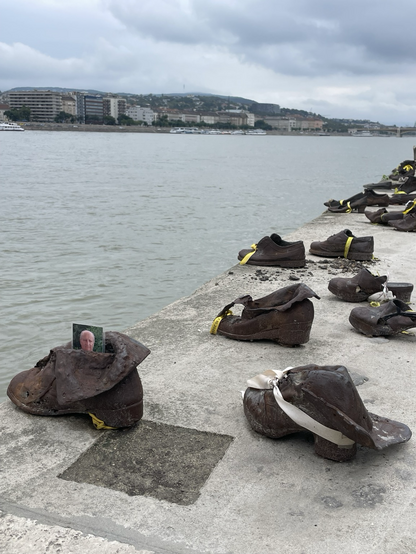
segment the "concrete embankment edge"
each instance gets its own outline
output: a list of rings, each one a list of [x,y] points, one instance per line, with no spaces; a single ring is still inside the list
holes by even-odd
[[[416,470],[414,441],[379,452],[359,447],[355,460],[341,465],[316,456],[308,436],[297,436],[270,441],[252,432],[244,418],[240,393],[247,379],[269,368],[276,369],[310,363],[346,366],[361,384],[358,389],[369,411],[401,421],[415,430],[414,390],[415,386],[414,356],[416,341],[415,335],[400,335],[389,339],[364,337],[349,326],[348,314],[355,305],[340,302],[327,291],[327,282],[341,270],[311,255],[305,269],[269,269],[235,265],[193,293],[125,331],[148,346],[153,352],[139,367],[145,393],[145,420],[232,436],[233,441],[202,488],[197,502],[183,506],[145,496],[131,496],[103,487],[61,480],[58,476],[102,436],[91,427],[90,421],[80,417],[38,418],[24,414],[7,401],[0,405],[2,436],[0,450],[3,478],[0,485],[0,547],[7,552],[70,552],[133,552],[286,553],[362,553],[414,552]],[[314,301],[315,318],[309,343],[299,348],[285,348],[268,342],[244,343],[209,334],[210,323],[222,307],[241,294],[250,293],[255,299],[293,282],[289,276],[299,277],[322,298]],[[374,235],[376,261],[368,266],[372,272],[389,273],[391,281],[415,282],[414,260],[416,252],[415,234],[370,224],[363,214],[332,214],[326,213],[284,238],[304,241],[306,249],[313,240],[322,240],[347,227],[357,236]]]

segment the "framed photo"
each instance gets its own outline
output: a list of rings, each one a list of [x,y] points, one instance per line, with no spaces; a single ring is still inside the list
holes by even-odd
[[[103,353],[105,349],[103,328],[101,327],[89,325],[72,323],[72,348],[77,350],[81,349],[87,351],[99,352]]]

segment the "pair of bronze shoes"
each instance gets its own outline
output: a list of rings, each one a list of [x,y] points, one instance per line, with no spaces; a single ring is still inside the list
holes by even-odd
[[[379,194],[370,189],[368,189],[363,192],[358,193],[345,200],[341,200],[337,201],[332,199],[324,203],[328,207],[328,211],[335,213],[350,213],[353,211],[363,212],[367,206],[389,206],[389,196],[386,194]]]
[[[302,241],[290,242],[284,241],[278,234],[273,234],[269,237],[263,237],[257,244],[253,244],[250,250],[248,249],[241,250],[238,255],[241,265],[276,266],[274,267],[293,268],[305,266],[305,249]],[[373,258],[374,246],[374,240],[372,236],[356,237],[349,229],[345,229],[331,236],[324,241],[315,241],[311,243],[309,252],[315,255],[325,257],[342,257],[353,260],[370,260]]]
[[[410,300],[413,287],[412,283],[387,282],[387,276],[376,276],[364,268],[357,275],[348,278],[336,277],[330,280],[328,288],[333,294],[342,300],[349,302],[363,302],[378,293],[381,301],[380,305],[354,308],[350,313],[349,320],[352,326],[360,332],[368,336],[391,336],[416,327],[416,313],[410,310],[408,304]],[[388,292],[396,297],[388,300]],[[382,301],[384,296],[387,301]]]

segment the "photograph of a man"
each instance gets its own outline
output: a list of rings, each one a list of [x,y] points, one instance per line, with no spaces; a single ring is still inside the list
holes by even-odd
[[[83,330],[80,335],[80,341],[81,349],[84,350],[89,351],[93,351],[94,348],[95,338],[94,334],[90,331],[86,330]]]
[[[75,324],[74,322],[72,332],[72,349],[81,350],[88,352],[104,352],[104,342],[105,344],[103,328],[101,327],[82,324]]]

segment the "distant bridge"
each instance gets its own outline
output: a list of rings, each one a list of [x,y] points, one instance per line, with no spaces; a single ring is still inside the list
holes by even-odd
[[[383,127],[378,131],[383,132],[389,132],[393,134],[395,134],[399,137],[400,137],[404,134],[409,133],[416,134],[416,127]]]

